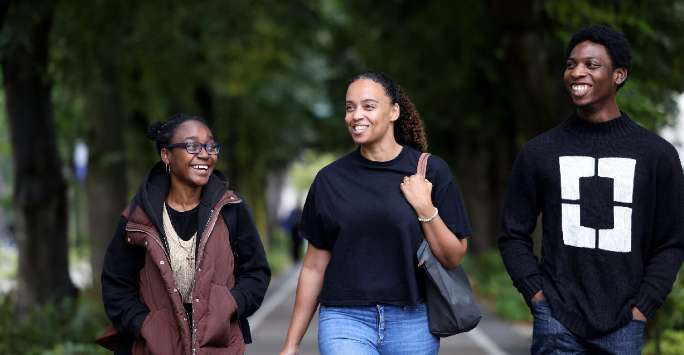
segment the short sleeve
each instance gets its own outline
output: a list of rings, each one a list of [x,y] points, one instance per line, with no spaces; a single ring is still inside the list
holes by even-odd
[[[325,221],[323,217],[323,207],[324,207],[320,175],[317,175],[309,190],[301,216],[300,227],[300,236],[319,249],[332,250],[334,242],[334,236],[327,232]]]
[[[433,202],[438,209],[441,218],[447,226],[457,237],[461,239],[472,235],[471,227],[460,190],[446,162],[440,158],[432,155],[428,161],[428,166],[427,177],[433,184],[433,190],[432,194]]]

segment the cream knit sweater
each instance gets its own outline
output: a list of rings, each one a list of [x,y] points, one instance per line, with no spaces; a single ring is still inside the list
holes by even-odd
[[[173,226],[165,204],[164,203],[163,214],[163,228],[168,240],[169,251],[171,262],[171,266],[173,271],[177,289],[181,296],[184,303],[192,303],[192,287],[194,282],[195,270],[195,251],[197,232],[189,240],[185,241],[180,238],[176,232]]]

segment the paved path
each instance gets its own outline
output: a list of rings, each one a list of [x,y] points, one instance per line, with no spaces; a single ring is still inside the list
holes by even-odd
[[[295,290],[299,268],[295,267],[274,278],[272,282],[261,309],[250,318],[254,343],[247,347],[247,355],[269,355],[278,354],[287,331],[294,301]],[[484,317],[476,329],[470,332],[446,338],[441,340],[440,355],[456,354],[461,355],[518,355],[529,354],[530,338],[530,332],[529,327],[514,326],[509,323],[499,320],[486,313]],[[318,317],[314,317],[307,333],[301,344],[301,355],[313,355],[318,354],[316,340]]]

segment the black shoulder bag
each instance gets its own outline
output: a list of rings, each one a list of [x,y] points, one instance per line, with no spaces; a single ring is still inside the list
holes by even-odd
[[[445,269],[433,255],[427,241],[423,240],[417,252],[418,259],[421,263],[427,277],[426,288],[426,302],[428,311],[429,329],[432,334],[439,337],[446,337],[471,330],[476,327],[482,317],[480,309],[475,301],[469,281],[463,269],[460,265],[452,269]],[[417,175],[425,177],[429,153],[422,153],[418,162]]]

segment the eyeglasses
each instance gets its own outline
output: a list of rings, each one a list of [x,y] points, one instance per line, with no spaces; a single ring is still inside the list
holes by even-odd
[[[177,148],[181,147],[185,149],[189,154],[199,154],[203,147],[207,153],[211,155],[215,155],[219,154],[221,147],[219,143],[212,142],[204,144],[196,142],[188,141],[190,142],[177,143],[166,146],[167,149]]]

